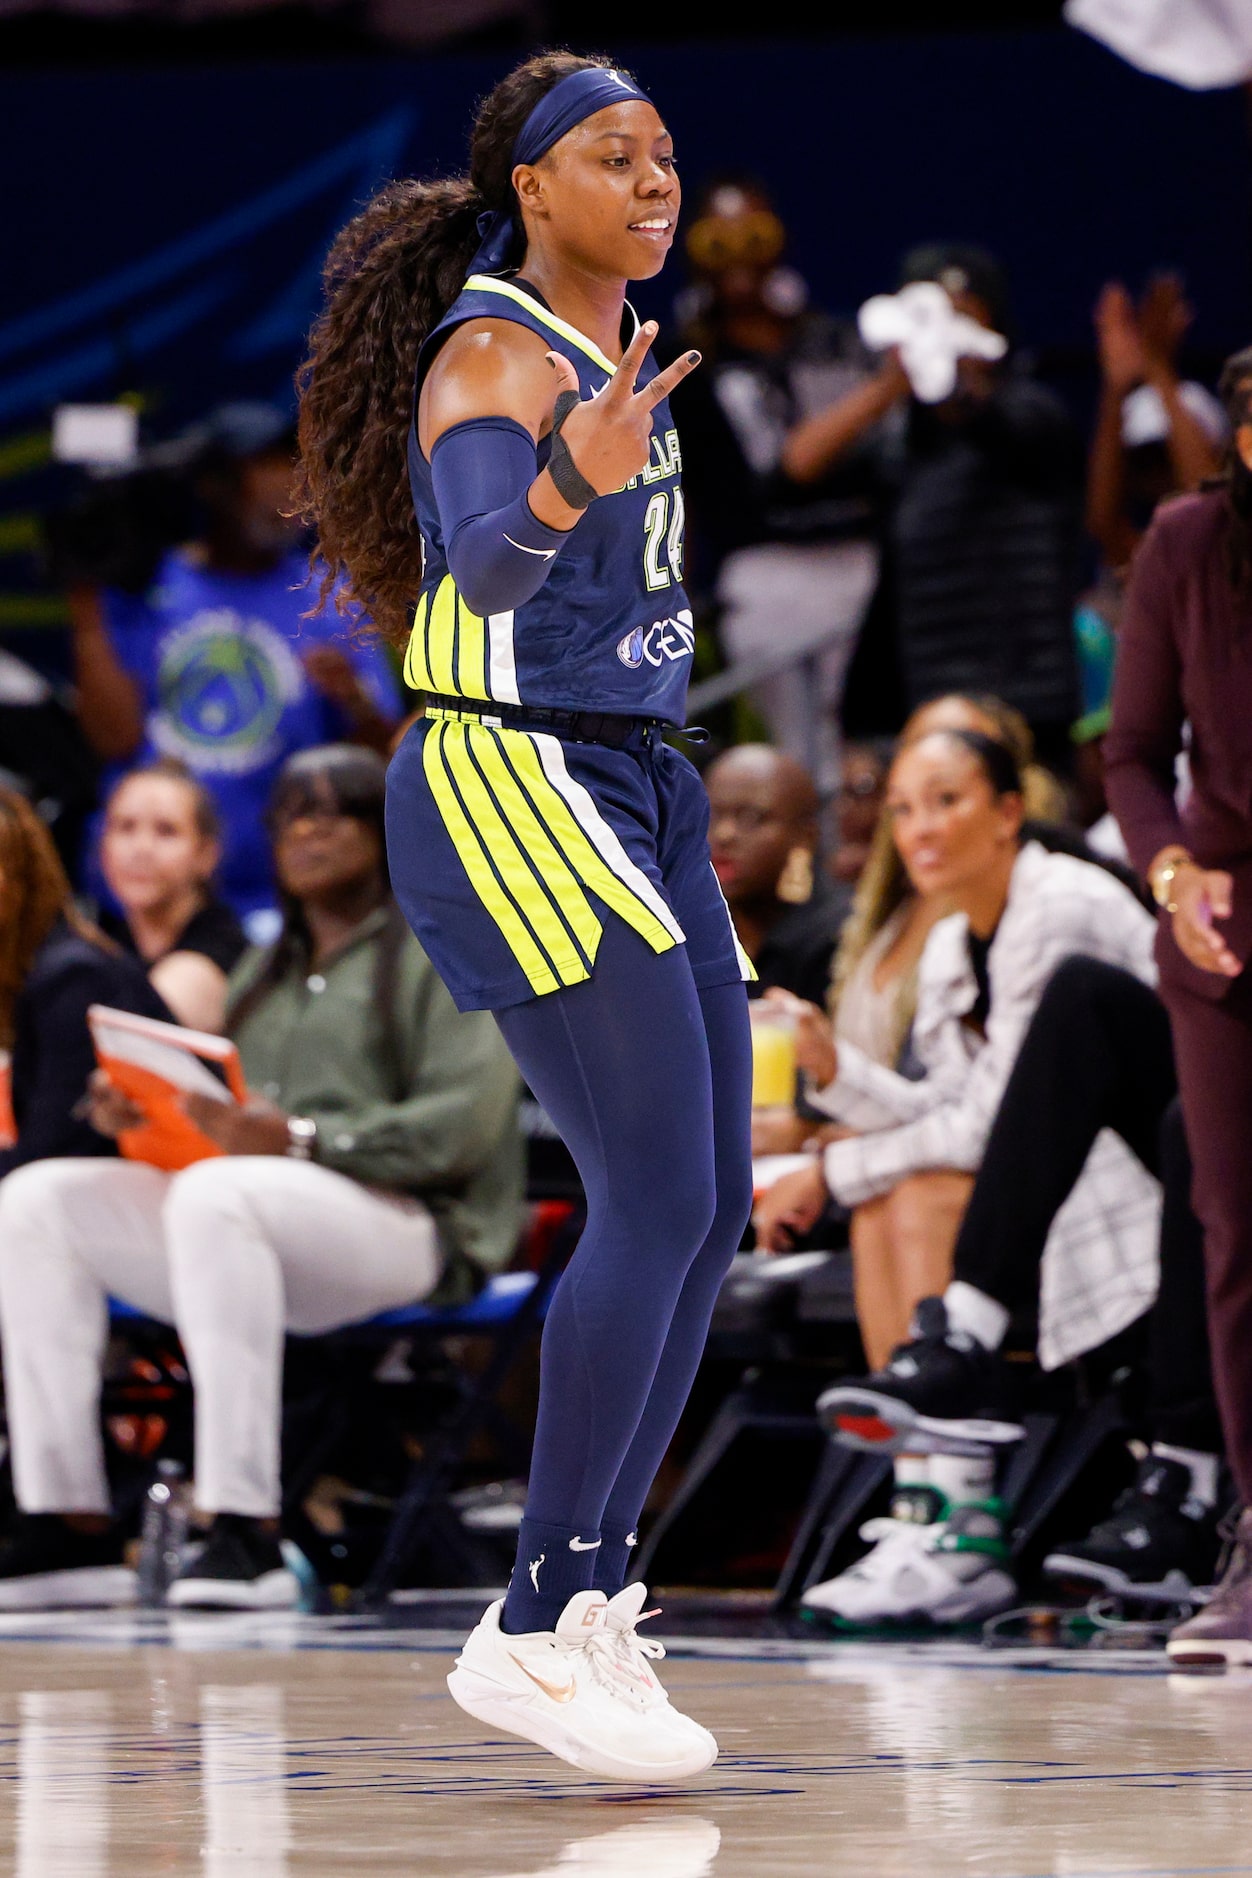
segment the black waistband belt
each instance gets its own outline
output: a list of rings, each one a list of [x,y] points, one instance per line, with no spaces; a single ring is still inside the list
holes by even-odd
[[[503,704],[426,693],[427,708],[525,730],[545,730],[572,741],[597,743],[622,749],[641,733],[665,729],[664,721],[656,718]]]

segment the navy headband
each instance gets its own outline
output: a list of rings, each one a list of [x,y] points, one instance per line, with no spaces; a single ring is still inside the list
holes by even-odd
[[[596,66],[581,68],[562,79],[538,100],[517,134],[512,153],[512,167],[536,162],[573,128],[602,109],[625,100],[652,102],[634,81],[618,70]],[[478,218],[479,246],[469,266],[468,274],[500,272],[508,263],[514,228],[514,214],[512,208],[486,212]]]

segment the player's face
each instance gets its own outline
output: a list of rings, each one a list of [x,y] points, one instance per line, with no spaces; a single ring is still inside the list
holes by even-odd
[[[544,233],[557,241],[574,260],[601,273],[628,279],[646,279],[660,271],[675,237],[681,194],[670,136],[652,104],[631,99],[597,112],[568,134],[535,166],[523,166],[514,174],[525,217],[528,210]]]

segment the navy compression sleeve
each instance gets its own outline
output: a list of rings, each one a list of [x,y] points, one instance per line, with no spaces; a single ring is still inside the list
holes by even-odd
[[[536,519],[528,504],[527,492],[539,471],[535,443],[523,426],[504,416],[471,419],[452,426],[440,436],[431,453],[432,478],[449,568],[457,588],[473,611],[481,617],[512,610],[532,598],[546,579],[554,559],[572,531],[555,530]]]

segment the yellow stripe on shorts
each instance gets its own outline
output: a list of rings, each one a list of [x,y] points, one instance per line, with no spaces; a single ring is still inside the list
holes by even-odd
[[[548,779],[531,736],[523,732],[510,732],[502,746],[577,877],[640,934],[658,955],[679,942],[660,919],[610,867],[593,845],[563,797]]]
[[[479,724],[465,727],[468,749],[479,763],[511,832],[515,835],[533,868],[539,873],[588,960],[594,962],[603,927],[580,884],[537,816],[500,749],[501,734]]]
[[[539,861],[522,834],[504,819],[470,754],[469,741],[475,726],[448,724],[444,730],[444,756],[466,812],[503,881],[504,887],[535,935],[562,983],[575,983],[589,976],[588,966],[576,950],[569,929],[562,918]]]
[[[572,950],[568,936],[530,869],[524,855],[502,821],[469,758],[465,740],[471,726],[446,720],[433,723],[422,750],[425,774],[445,826],[479,900],[492,917],[535,993],[542,994],[589,978],[589,966]]]

